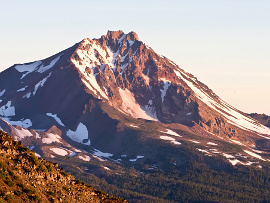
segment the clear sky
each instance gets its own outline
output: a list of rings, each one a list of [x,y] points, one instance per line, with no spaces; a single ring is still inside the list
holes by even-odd
[[[208,86],[225,101],[244,112],[254,112],[270,114],[270,0],[138,0],[134,1],[124,0],[48,0],[44,1],[38,0],[0,0],[1,5],[0,20],[0,72],[16,63],[24,63],[48,57],[71,46],[85,38],[98,38],[109,30],[123,30],[124,32],[135,31],[143,42],[153,48],[156,52],[169,58],[186,71],[191,73]]]

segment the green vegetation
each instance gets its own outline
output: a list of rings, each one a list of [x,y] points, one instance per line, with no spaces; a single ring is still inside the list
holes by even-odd
[[[9,194],[7,194],[5,198],[6,201],[11,202],[12,198],[13,200],[13,195]]]
[[[107,199],[111,198],[112,202],[121,202],[124,200],[117,198],[109,197],[106,193],[97,191],[82,181],[78,181],[74,185],[74,177],[64,171],[56,165],[40,158],[37,158],[31,150],[24,148],[21,144],[16,142],[8,135],[0,131],[0,150],[7,153],[0,153],[0,203],[5,202],[59,202],[59,201],[66,202],[88,202],[89,198],[90,198],[97,202],[102,199]],[[62,181],[69,183],[64,186],[63,187]],[[97,193],[94,196],[93,193]]]
[[[86,174],[79,173],[76,167],[68,166],[69,165],[63,166],[68,172],[75,174],[75,177],[84,181],[92,185],[97,188],[104,190],[111,195],[115,196],[119,196],[133,202],[142,201],[153,200],[154,197],[159,199],[161,203],[164,200],[168,200],[174,202],[197,201],[223,201],[228,202],[232,201],[237,202],[261,202],[270,200],[270,171],[266,170],[262,170],[255,167],[235,167],[228,164],[220,169],[211,168],[211,166],[203,165],[199,161],[194,161],[193,163],[182,167],[172,166],[169,171],[155,169],[153,170],[146,170],[146,165],[138,165],[133,169],[126,173],[121,174],[121,175],[113,173]],[[140,173],[140,175],[134,175]]]
[[[14,184],[12,180],[9,179],[4,182],[10,187],[14,186]]]
[[[47,172],[48,171],[46,167],[47,166],[45,166],[42,164],[40,164],[39,167],[39,171],[43,172]]]

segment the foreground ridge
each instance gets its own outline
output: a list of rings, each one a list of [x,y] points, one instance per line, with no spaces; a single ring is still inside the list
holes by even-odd
[[[43,159],[36,157],[34,152],[22,146],[21,142],[16,142],[7,134],[1,131],[0,132],[0,203],[1,199],[10,202],[24,202],[28,200],[35,202],[128,202],[122,199],[110,196],[103,191],[99,191],[81,181],[75,179],[72,175],[68,174],[62,169],[58,167],[58,164],[54,164]]]

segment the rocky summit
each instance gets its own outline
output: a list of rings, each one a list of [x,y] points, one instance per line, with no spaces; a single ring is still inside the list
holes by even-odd
[[[98,39],[85,39],[69,48],[43,60],[22,64],[16,64],[0,73],[0,128],[9,133],[15,140],[20,141],[42,157],[58,163],[78,177],[84,178],[86,182],[96,181],[117,195],[122,195],[135,201],[156,201],[156,198],[177,201],[191,200],[186,196],[179,197],[174,194],[177,190],[170,187],[169,191],[160,193],[156,191],[145,189],[141,186],[133,187],[123,182],[135,181],[134,177],[146,179],[154,171],[160,175],[160,171],[176,174],[178,178],[183,175],[179,170],[185,170],[197,163],[213,170],[229,170],[242,167],[266,170],[269,166],[269,159],[270,129],[245,113],[231,106],[217,96],[214,92],[192,75],[186,72],[169,59],[156,53],[151,47],[143,43],[134,31],[126,34],[122,31],[109,31]],[[194,200],[205,200],[202,195],[197,195]],[[205,188],[199,190],[197,194],[203,193]],[[104,177],[104,181],[99,180]]]

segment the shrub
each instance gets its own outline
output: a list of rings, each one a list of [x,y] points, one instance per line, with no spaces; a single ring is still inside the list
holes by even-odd
[[[52,164],[49,164],[47,167],[48,171],[52,171],[53,167],[52,168]]]
[[[6,180],[5,183],[10,187],[14,186],[14,183],[10,180]]]
[[[9,194],[7,194],[5,198],[7,202],[8,201],[9,202],[13,199],[13,195]]]
[[[5,191],[4,190],[0,190],[0,195],[2,198],[5,194]]]
[[[15,174],[14,178],[15,180],[19,180],[19,176],[16,176]]]
[[[28,194],[35,194],[36,192],[36,191],[31,189],[25,188],[24,187],[23,192],[24,192]]]
[[[63,171],[61,172],[63,176],[67,177],[68,175],[68,173],[67,173]]]
[[[36,195],[32,196],[28,196],[30,200],[32,200],[36,202],[40,202],[43,200]]]
[[[31,157],[34,164],[37,165],[39,164],[39,162],[38,158],[34,155],[31,156],[33,157]]]
[[[54,196],[56,196],[56,192],[55,191],[51,191],[51,190],[47,192],[48,194],[48,195],[56,197]]]
[[[20,190],[18,190],[14,192],[15,195],[20,196],[24,193]]]
[[[48,171],[46,167],[42,164],[39,166],[39,171],[43,172],[47,172]]]
[[[76,180],[75,183],[78,184],[83,184],[83,181],[79,180]]]
[[[14,176],[14,172],[13,171],[9,171],[9,175]]]

